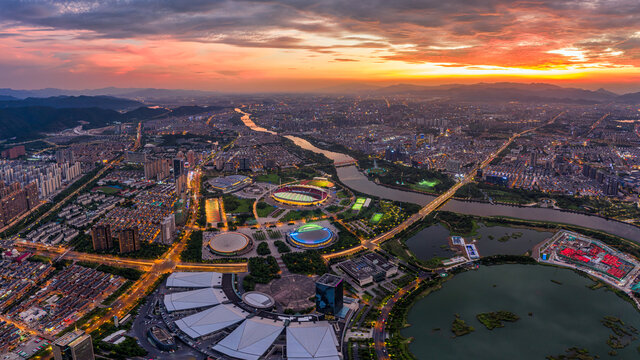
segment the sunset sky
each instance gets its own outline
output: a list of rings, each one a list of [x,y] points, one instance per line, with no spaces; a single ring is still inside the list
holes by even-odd
[[[0,87],[23,89],[50,87],[77,89],[107,87],[152,87],[236,91],[310,90],[353,82],[386,85],[397,83],[437,84],[495,81],[546,82],[594,89],[601,87],[620,92],[640,91],[640,0],[541,0],[519,1],[493,0],[289,0],[255,1],[158,0],[47,1],[42,0],[1,0],[0,5]]]

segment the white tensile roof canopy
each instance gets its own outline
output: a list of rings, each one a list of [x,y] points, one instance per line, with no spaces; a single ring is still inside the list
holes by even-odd
[[[167,279],[166,286],[169,287],[192,288],[197,288],[218,287],[222,285],[222,274],[215,272],[174,272]]]
[[[291,360],[316,359],[329,360],[340,360],[339,354],[337,349],[338,341],[332,326],[327,321],[312,323],[313,322],[300,323],[291,323],[287,328],[286,334],[287,350],[287,358]]]
[[[175,323],[181,330],[193,339],[213,333],[244,320],[250,314],[233,305],[229,304],[222,304],[214,307],[178,320]]]
[[[214,346],[214,350],[235,358],[251,360],[257,360],[265,353],[281,333],[284,327],[283,322],[259,318],[252,318],[246,320],[231,333]]]
[[[216,305],[228,300],[222,289],[205,288],[196,290],[174,293],[166,294],[164,297],[164,304],[168,312],[201,308]]]

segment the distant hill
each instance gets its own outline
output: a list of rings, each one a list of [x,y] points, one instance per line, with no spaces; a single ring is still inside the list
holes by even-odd
[[[59,131],[77,126],[84,122],[88,123],[83,127],[87,129],[106,126],[118,122],[143,121],[168,116],[186,116],[205,113],[205,112],[220,109],[216,107],[183,106],[172,109],[141,107],[131,111],[122,113],[111,109],[104,109],[95,107],[89,108],[57,108],[41,106],[30,106],[26,107],[16,107],[0,108],[0,140],[15,137],[21,139],[27,139],[34,138],[43,133]]]
[[[173,89],[137,88],[124,88],[109,87],[100,89],[70,90],[51,88],[34,90],[18,90],[7,88],[0,88],[0,96],[9,96],[20,99],[25,99],[30,97],[37,98],[43,98],[65,96],[109,96],[130,99],[147,102],[159,102],[169,100],[175,101],[176,100],[186,101],[196,99],[209,98],[220,94],[218,92],[208,91]]]
[[[7,138],[16,137],[21,139],[34,137],[38,133],[59,131],[68,128],[74,127],[79,125],[81,121],[88,122],[87,128],[93,128],[103,126],[111,122],[120,121],[123,116],[118,112],[113,110],[96,108],[72,109],[57,109],[49,107],[34,106],[30,107],[6,108],[0,110],[0,130],[1,138]]]
[[[637,93],[631,93],[618,96],[615,100],[616,102],[630,104],[640,104],[640,92],[635,92]]]
[[[158,118],[171,112],[171,110],[166,108],[158,108],[140,107],[136,109],[128,112],[124,116],[130,121],[136,121]]]
[[[18,100],[20,99],[10,96],[4,95],[0,95],[0,101],[14,100]]]
[[[124,110],[136,108],[142,106],[140,102],[128,99],[124,99],[108,96],[59,96],[43,98],[35,98],[31,97],[24,99],[9,99],[4,101],[0,101],[0,108],[22,107],[35,106],[40,106],[56,108],[97,108],[117,110]]]

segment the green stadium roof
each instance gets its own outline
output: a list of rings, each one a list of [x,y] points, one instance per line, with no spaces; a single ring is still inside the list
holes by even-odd
[[[323,229],[323,227],[319,225],[314,223],[309,223],[311,224],[307,224],[300,226],[297,230],[297,232],[303,232],[319,230]]]

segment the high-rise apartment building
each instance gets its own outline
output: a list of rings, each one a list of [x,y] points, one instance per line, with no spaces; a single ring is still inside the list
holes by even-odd
[[[178,179],[181,175],[185,173],[184,160],[184,158],[179,158],[177,157],[173,159],[173,163],[174,179]]]
[[[138,232],[138,228],[134,227],[130,227],[132,228],[127,228],[120,231],[118,236],[119,242],[119,247],[120,253],[125,253],[140,250],[140,241]]]
[[[170,174],[170,159],[162,158],[146,158],[144,164],[144,168],[145,178],[148,180],[161,180],[167,178]]]
[[[174,215],[170,213],[170,215],[164,218],[161,223],[161,243],[168,245],[173,243],[174,238],[176,230],[175,219]]]
[[[38,205],[39,201],[37,186],[35,182],[30,183],[23,187],[20,183],[17,182],[7,185],[2,181],[0,181],[0,228],[10,223],[22,214]]]
[[[94,250],[105,250],[109,249],[113,247],[113,243],[111,231],[111,226],[107,224],[102,224],[100,225],[96,225],[91,229],[92,237],[92,241]]]
[[[56,158],[56,162],[59,164],[70,163],[70,164],[75,162],[74,154],[72,150],[67,148],[68,149],[63,149],[57,150],[55,154]]]

